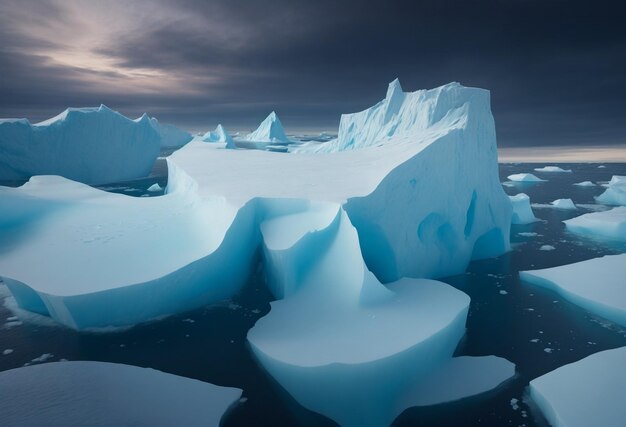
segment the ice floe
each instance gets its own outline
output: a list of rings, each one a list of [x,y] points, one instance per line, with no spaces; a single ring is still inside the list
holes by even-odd
[[[575,233],[592,237],[598,237],[611,240],[626,241],[626,207],[618,207],[605,211],[592,212],[568,220],[562,221],[566,224],[567,229]]]
[[[541,182],[545,181],[530,173],[519,173],[517,174],[513,174],[508,176],[507,178],[511,181],[515,182],[530,183],[537,182]]]

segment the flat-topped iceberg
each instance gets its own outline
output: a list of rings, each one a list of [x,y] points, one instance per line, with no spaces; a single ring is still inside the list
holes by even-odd
[[[223,126],[222,124],[218,124],[215,130],[206,132],[201,138],[204,142],[208,142],[212,143],[216,142],[225,143],[225,147],[231,149],[235,148],[235,145],[233,139]]]
[[[596,197],[596,201],[603,204],[610,205],[617,205],[626,206],[626,176],[622,176],[614,175],[611,180],[608,184],[608,188],[600,196]]]
[[[218,426],[224,414],[241,396],[241,390],[219,386],[150,369],[104,362],[78,361],[49,363],[8,370],[0,373],[0,426],[38,426],[51,425],[80,426],[131,425],[140,426],[173,425],[196,426]]]
[[[572,200],[568,198],[569,199],[560,199],[554,200],[551,204],[554,208],[564,210],[577,210],[576,206]]]
[[[535,168],[534,170],[539,172],[556,173],[570,173],[572,172],[571,168],[570,170],[566,170],[561,168],[557,166],[544,166],[546,167],[539,168]]]
[[[548,422],[554,427],[586,427],[591,426],[614,427],[622,427],[626,418],[626,407],[623,403],[623,397],[626,392],[626,346],[596,353],[581,360],[561,367],[530,382],[530,396],[537,405]]]
[[[168,149],[175,148],[180,148],[193,139],[193,137],[190,133],[180,129],[173,125],[161,123],[155,118],[151,118],[151,122],[154,127],[159,133],[161,140],[160,147]]]
[[[524,193],[520,193],[514,196],[509,196],[510,201],[512,205],[513,211],[511,219],[511,224],[527,224],[539,221],[534,215],[530,204],[530,200],[529,196]]]
[[[595,187],[596,185],[596,184],[590,181],[582,181],[584,182],[574,183],[573,185],[581,187]]]
[[[520,279],[550,289],[558,293],[571,302],[580,306],[595,314],[626,327],[626,258],[626,254],[621,254],[602,257],[567,265],[545,269],[520,272]]]
[[[575,233],[592,237],[597,237],[611,240],[626,241],[626,207],[617,207],[607,211],[592,212],[564,221],[567,229]]]
[[[70,108],[55,117],[33,125],[27,120],[0,120],[0,180],[23,180],[35,175],[60,175],[73,180],[93,184],[129,180],[145,176],[149,174],[159,153],[161,137],[146,114],[135,121],[130,119],[102,105],[96,108]]]
[[[546,180],[541,179],[530,173],[517,173],[519,174],[514,174],[510,175],[507,177],[510,181],[517,182],[529,183],[538,182],[542,182]]]
[[[452,84],[430,91],[422,91],[409,106],[414,115],[430,125],[386,140],[385,144],[325,154],[281,154],[256,150],[218,150],[196,138],[168,158],[168,184],[165,197],[137,198],[104,192],[55,177],[37,177],[18,189],[1,188],[0,223],[12,225],[0,228],[0,241],[5,249],[0,262],[0,271],[21,307],[48,315],[75,329],[127,325],[191,309],[234,294],[245,281],[262,241],[260,223],[292,213],[294,209],[302,213],[308,228],[312,203],[328,203],[345,212],[358,234],[358,245],[354,248],[380,282],[393,282],[403,277],[430,278],[462,273],[471,260],[499,255],[509,249],[509,233],[512,207],[498,180],[494,125],[487,91]],[[313,260],[325,255],[314,247],[308,255]],[[273,261],[265,258],[267,270],[272,270]],[[377,126],[364,121],[361,126]],[[121,266],[111,270],[111,263]]]

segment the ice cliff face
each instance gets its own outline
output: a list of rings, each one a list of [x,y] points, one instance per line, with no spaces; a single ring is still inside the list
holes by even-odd
[[[151,118],[151,123],[160,135],[161,139],[160,148],[177,148],[181,147],[193,139],[192,135],[188,132],[182,130],[173,125],[160,123],[156,118]]]
[[[34,175],[59,175],[78,181],[92,184],[128,180],[148,175],[159,153],[160,137],[146,115],[134,121],[102,105],[97,108],[68,109],[54,118],[33,125],[26,120],[0,120],[0,180],[15,180],[26,179]]]

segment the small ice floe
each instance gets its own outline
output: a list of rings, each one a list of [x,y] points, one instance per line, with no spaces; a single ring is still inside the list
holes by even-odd
[[[163,190],[163,188],[157,183],[156,183],[152,185],[147,189],[147,191],[152,192],[158,192]]]
[[[571,168],[570,170],[566,170],[561,168],[557,166],[546,166],[542,168],[535,168],[534,170],[538,172],[559,173],[570,173],[572,172]]]
[[[538,249],[541,251],[552,251],[556,249],[554,246],[550,245],[543,245]]]
[[[591,181],[584,181],[582,182],[572,184],[575,186],[584,187],[594,187],[597,185]]]

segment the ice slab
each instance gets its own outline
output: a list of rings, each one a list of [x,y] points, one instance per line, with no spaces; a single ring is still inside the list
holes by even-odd
[[[529,196],[524,193],[520,193],[514,196],[509,196],[513,209],[513,213],[511,219],[511,224],[527,224],[539,221],[534,215],[530,204],[530,200]]]
[[[620,176],[614,175],[611,180],[608,184],[608,188],[600,196],[596,197],[596,201],[603,204],[610,205],[626,206],[626,176]]]
[[[626,254],[606,256],[576,263],[552,268],[520,272],[520,279],[550,289],[558,293],[571,302],[580,306],[591,312],[626,327]]]
[[[534,170],[539,172],[556,173],[570,173],[573,171],[571,170],[566,170],[561,168],[557,166],[544,166],[546,167],[539,168],[535,168]]]
[[[77,361],[49,363],[0,372],[0,425],[7,426],[87,425],[94,426],[118,425],[149,426],[161,425],[218,426],[223,415],[241,396],[241,390],[219,386],[150,369],[126,365],[100,362]]]
[[[581,182],[573,184],[573,185],[583,187],[595,187],[596,185],[596,184],[590,181],[584,181],[582,182]]]
[[[573,201],[570,199],[558,199],[551,202],[552,206],[557,209],[568,210],[577,210],[577,208]]]
[[[610,210],[589,213],[564,221],[567,229],[575,233],[592,237],[598,237],[611,240],[622,241],[626,241],[626,207],[617,207]]]
[[[626,418],[626,407],[623,403],[623,397],[626,392],[626,346],[596,353],[581,360],[561,367],[530,382],[530,396],[537,405],[548,422],[555,427],[586,427],[590,426],[615,427],[622,427]]]
[[[538,182],[542,182],[546,180],[541,179],[530,173],[519,173],[517,174],[510,175],[506,178],[514,182],[523,182],[527,183]]]
[[[159,153],[161,138],[146,115],[136,120],[131,120],[101,104],[99,108],[70,108],[55,117],[33,125],[27,120],[0,120],[0,180],[23,180],[35,175],[60,175],[76,181],[95,184],[129,180],[149,175]]]

